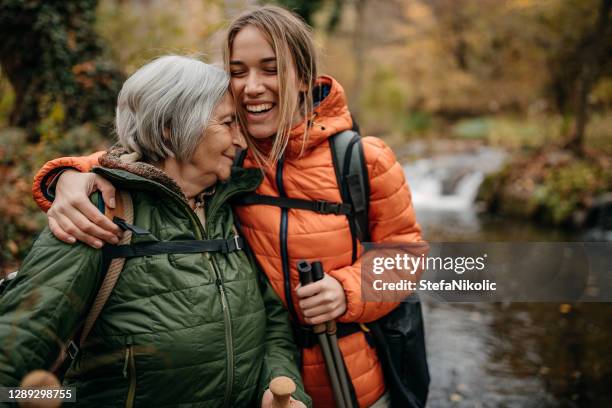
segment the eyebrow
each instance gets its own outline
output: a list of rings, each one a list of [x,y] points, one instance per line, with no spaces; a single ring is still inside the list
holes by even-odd
[[[276,62],[276,57],[268,57],[260,60],[260,63],[265,63]],[[234,60],[229,62],[230,65],[242,65],[245,63],[239,60]]]

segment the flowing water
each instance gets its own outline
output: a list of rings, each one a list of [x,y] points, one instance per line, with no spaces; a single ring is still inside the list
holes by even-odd
[[[612,308],[610,304],[587,304],[517,303],[512,304],[486,303],[464,304],[429,302],[424,303],[428,356],[432,378],[428,407],[612,407]],[[464,152],[435,156],[411,162],[403,168],[412,191],[416,214],[428,242],[558,241],[575,241],[581,239],[575,233],[542,227],[533,224],[481,214],[474,201],[480,184],[486,175],[502,166],[507,154],[501,151],[483,147]]]

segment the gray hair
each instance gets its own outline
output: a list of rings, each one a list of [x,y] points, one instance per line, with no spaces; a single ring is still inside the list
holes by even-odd
[[[228,90],[229,78],[224,70],[189,57],[172,55],[158,58],[140,68],[126,80],[119,94],[116,112],[116,129],[120,144],[130,152],[137,152],[145,161],[159,162],[169,157],[173,157],[180,161],[190,160],[206,128],[214,109]]]

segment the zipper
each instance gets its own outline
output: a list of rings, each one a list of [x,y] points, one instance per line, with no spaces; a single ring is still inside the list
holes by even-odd
[[[227,350],[226,359],[227,379],[223,406],[228,408],[233,388],[234,372],[233,334],[232,333],[231,319],[229,307],[227,300],[224,286],[222,280],[218,277],[216,282],[221,298],[222,307],[225,321],[226,321],[225,328],[226,350]],[[216,266],[213,260],[213,266],[220,277],[221,274],[217,272]]]
[[[124,378],[128,379],[128,392],[125,407],[128,408],[132,408],[134,405],[135,394],[136,388],[136,370],[134,356],[133,347],[131,339],[129,339],[126,346],[125,361],[124,360],[123,374]]]
[[[287,307],[294,322],[298,324],[299,321],[293,304],[291,287],[290,270],[287,242],[288,238],[288,208],[281,208],[280,239],[280,243],[282,267],[284,279],[284,286],[285,298],[287,303]],[[276,182],[280,197],[286,197],[283,182],[283,170],[285,157],[284,156],[278,161],[276,176]]]
[[[234,373],[234,361],[232,325],[229,304],[225,290],[222,273],[215,260],[214,256],[207,252],[205,256],[211,264],[216,278],[215,282],[219,292],[223,311],[225,336],[226,354],[226,366],[227,376],[225,392],[224,396],[223,407],[229,407],[230,400],[233,389]],[[205,213],[205,201],[203,201],[200,206],[196,206],[196,210],[200,210],[196,214],[202,225],[206,225],[207,219]],[[207,233],[208,229],[204,228],[205,237],[209,238]]]
[[[233,390],[234,364],[233,337],[231,322],[231,315],[223,281],[223,277],[219,269],[213,256],[207,252],[205,256],[212,266],[216,278],[216,282],[220,295],[224,316],[224,323],[226,339],[227,356],[226,361],[228,379],[226,387],[223,407],[229,407],[230,399]],[[179,196],[171,191],[167,191],[176,203],[183,207],[194,225],[196,225],[195,235],[197,240],[208,239],[208,235],[206,231],[205,225],[213,216],[215,208],[210,208],[208,217],[205,216],[205,209],[203,205],[202,210],[202,218]],[[127,377],[129,368],[130,375],[133,371],[132,382],[130,384],[130,389],[132,397],[130,402],[130,392],[128,392],[128,400],[126,403],[126,408],[132,408],[135,389],[135,367],[132,347],[130,347],[126,353],[126,362],[124,365],[124,376]],[[106,178],[122,180],[122,179],[111,174],[104,173]],[[231,195],[237,194],[248,189],[240,189],[233,191]]]

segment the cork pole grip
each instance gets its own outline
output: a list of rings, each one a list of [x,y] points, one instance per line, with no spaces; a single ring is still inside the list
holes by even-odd
[[[270,384],[269,388],[273,395],[273,408],[290,408],[290,398],[292,394],[296,391],[296,386],[294,382],[290,377],[281,376],[273,379]]]

